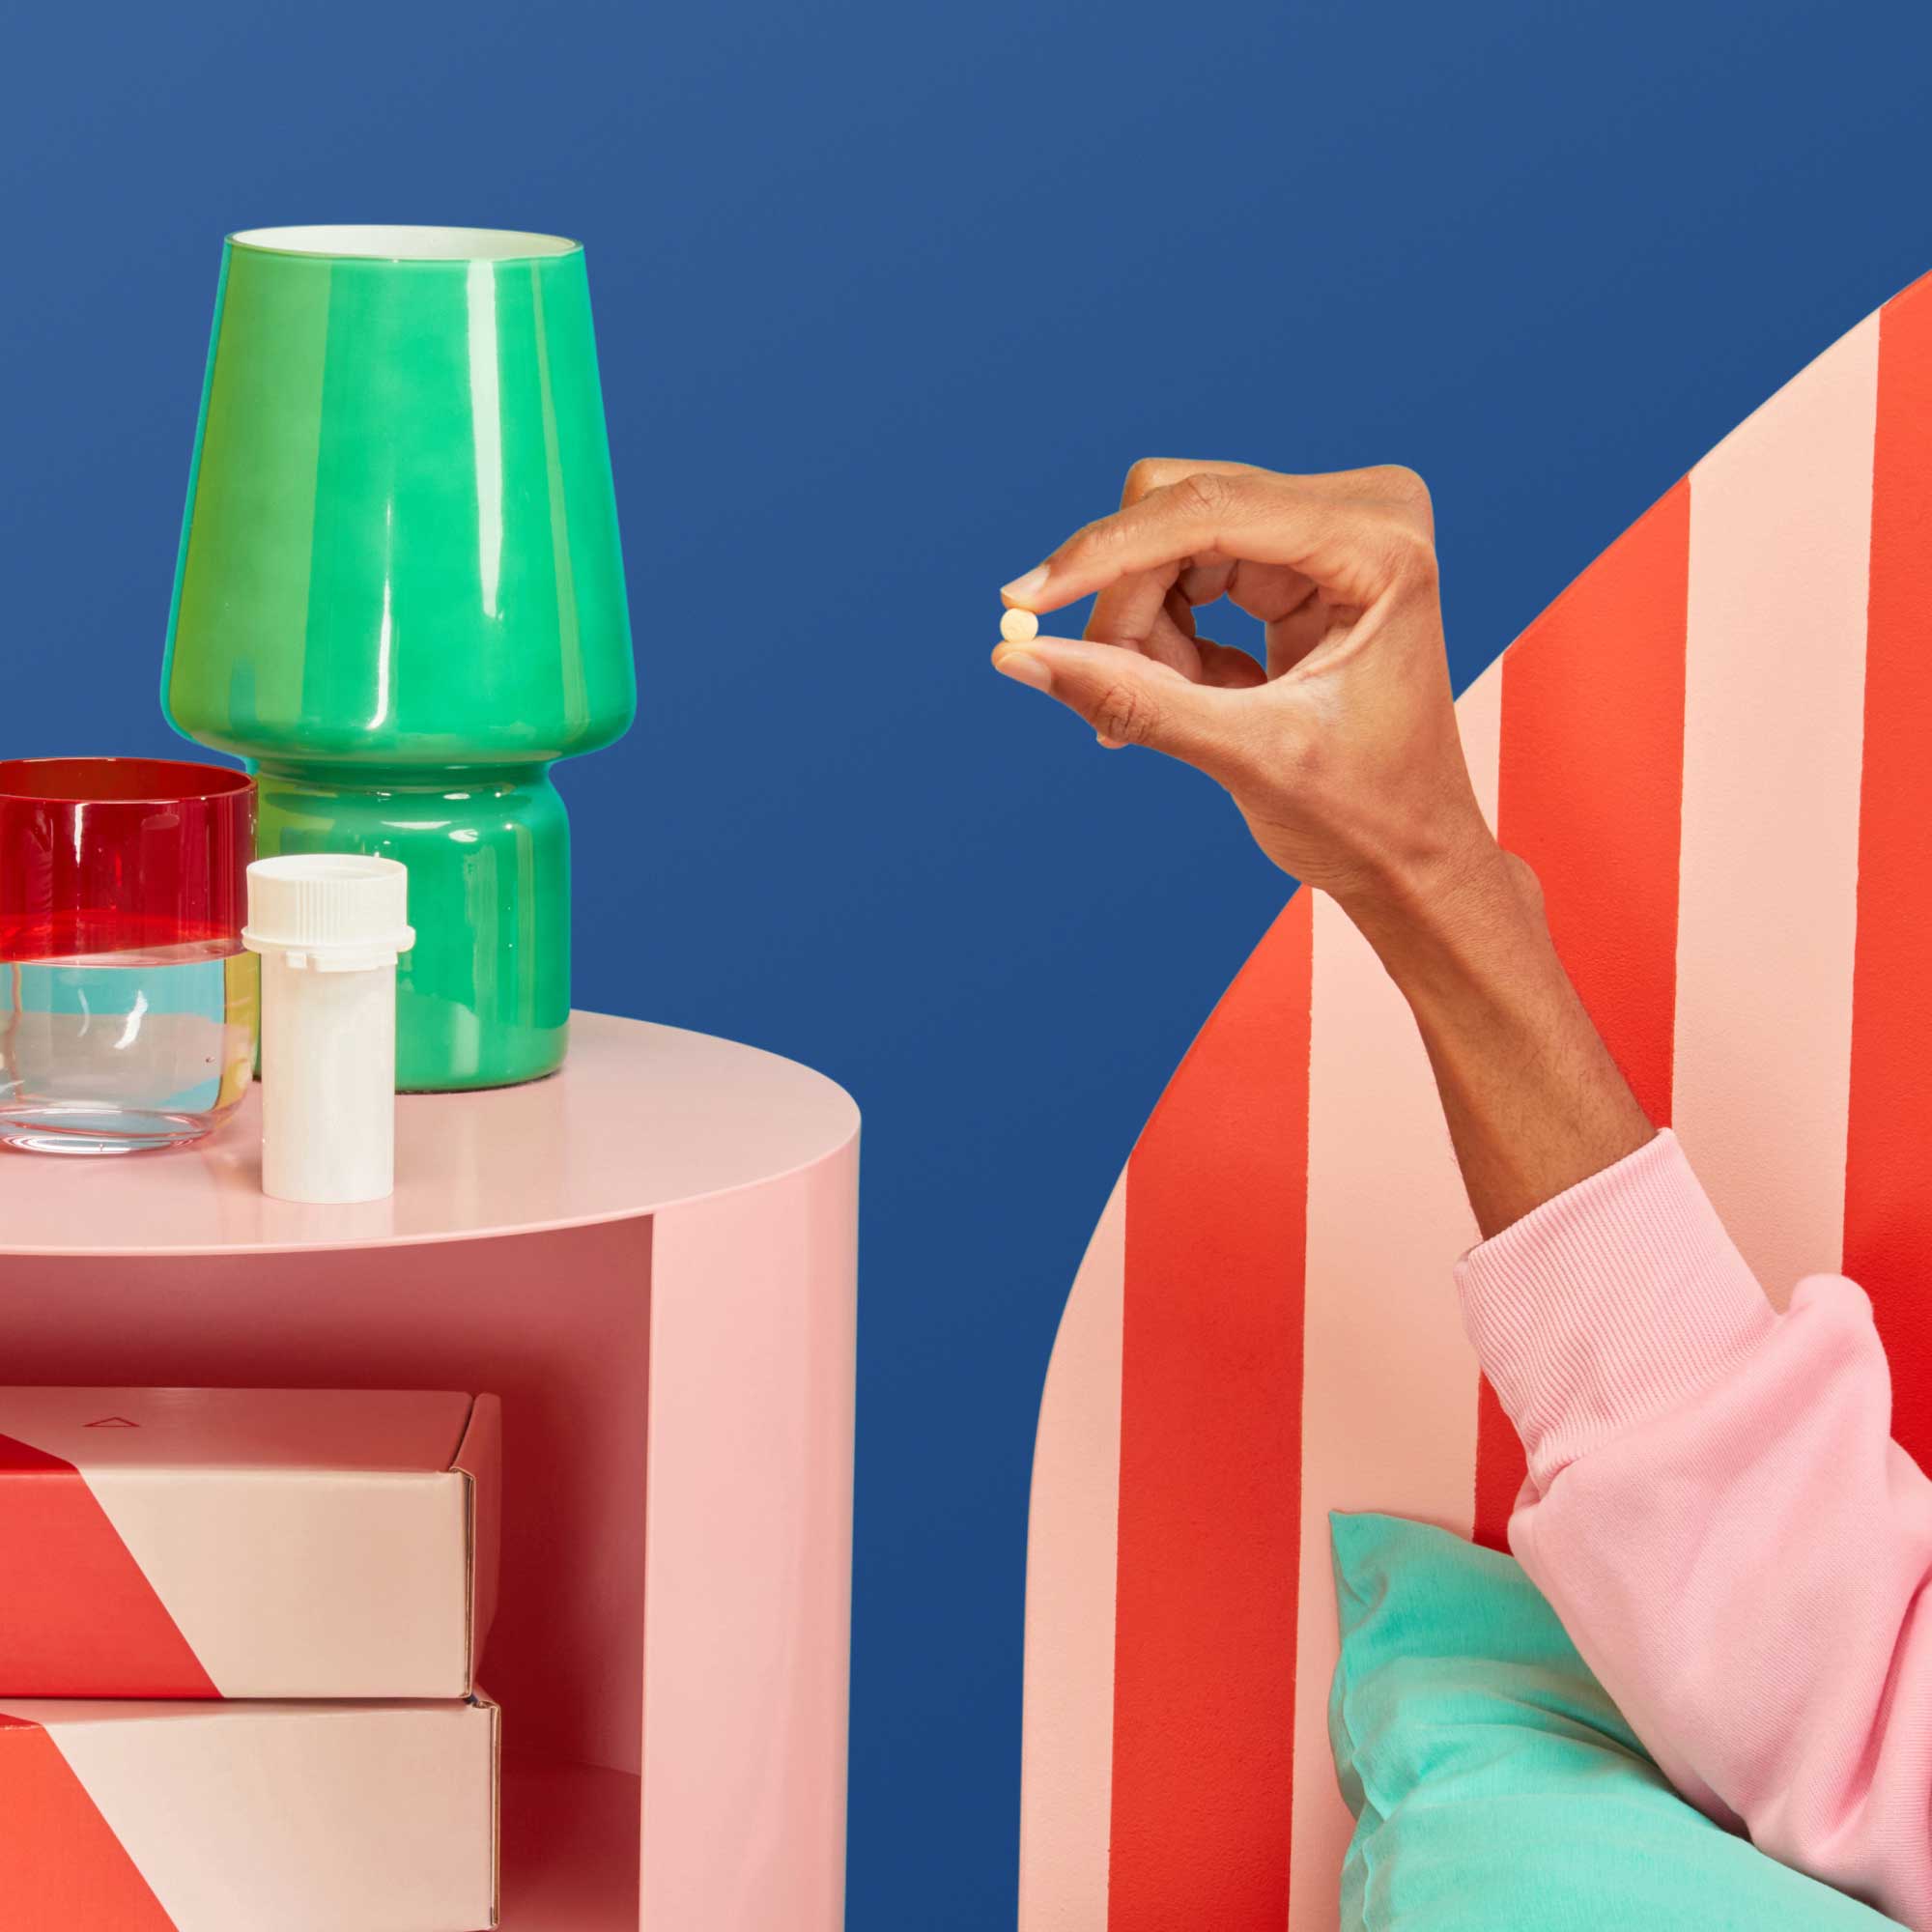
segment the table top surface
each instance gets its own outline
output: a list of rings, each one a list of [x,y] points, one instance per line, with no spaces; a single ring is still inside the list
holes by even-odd
[[[810,1068],[748,1045],[649,1023],[581,1011],[573,1016],[569,1060],[558,1074],[525,1086],[475,1093],[400,1096],[397,1115],[396,1193],[381,1203],[320,1207],[270,1200],[260,1191],[259,1088],[213,1136],[185,1150],[107,1156],[45,1155],[0,1149],[0,1255],[124,1256],[281,1252],[430,1242],[512,1235],[632,1217],[772,1181],[836,1152],[859,1131],[858,1108],[838,1085]]]

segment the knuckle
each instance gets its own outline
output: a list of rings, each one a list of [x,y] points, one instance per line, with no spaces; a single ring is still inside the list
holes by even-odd
[[[1134,502],[1161,487],[1165,479],[1168,466],[1163,459],[1143,458],[1134,462],[1127,470],[1122,493],[1122,504]]]
[[[1390,584],[1416,592],[1432,592],[1438,586],[1439,569],[1435,547],[1429,531],[1406,520],[1393,519],[1384,526],[1379,539],[1384,580]]]
[[[1378,493],[1406,509],[1427,511],[1431,508],[1432,500],[1428,485],[1418,472],[1403,465],[1388,465],[1378,467],[1369,472]]]
[[[1102,689],[1090,719],[1094,729],[1105,737],[1125,745],[1135,745],[1147,743],[1155,729],[1158,713],[1154,701],[1141,689],[1126,680],[1115,680]]]
[[[1436,550],[1432,538],[1425,534],[1417,532],[1408,535],[1402,543],[1400,565],[1402,580],[1413,589],[1434,593],[1439,585],[1439,564]]]
[[[1189,519],[1210,524],[1217,523],[1225,516],[1233,500],[1233,487],[1229,478],[1214,472],[1195,471],[1172,486],[1176,504]]]

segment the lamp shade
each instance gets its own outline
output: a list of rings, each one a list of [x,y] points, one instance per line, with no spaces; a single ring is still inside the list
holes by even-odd
[[[569,1002],[567,822],[546,768],[620,736],[635,713],[635,678],[615,508],[582,248],[559,238],[494,230],[342,227],[253,230],[226,242],[162,677],[164,710],[185,735],[245,758],[259,777],[262,854],[358,850],[404,862],[419,938],[399,978],[399,1081],[408,1088],[495,1085],[550,1071],[562,1058]]]

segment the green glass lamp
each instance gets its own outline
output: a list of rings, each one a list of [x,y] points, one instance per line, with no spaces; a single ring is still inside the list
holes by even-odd
[[[583,254],[577,242],[542,235],[459,228],[326,227],[251,230],[226,242],[163,668],[162,706],[184,735],[244,759],[259,780],[261,855],[354,850],[405,863],[416,943],[398,973],[398,1080],[408,1090],[474,1088],[530,1080],[556,1068],[565,1054],[569,1007],[570,894],[568,822],[548,767],[615,740],[635,717],[636,689],[623,570]]]

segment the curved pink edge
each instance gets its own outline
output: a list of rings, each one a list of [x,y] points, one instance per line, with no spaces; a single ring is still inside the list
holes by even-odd
[[[1779,1305],[1804,1274],[1838,1271],[1843,1260],[1866,659],[1880,324],[1877,313],[1846,332],[1690,470],[1690,553],[1672,1124],[1746,1257]]]
[[[644,1559],[641,1922],[694,1932],[786,1927],[786,1932],[838,1932],[843,1926],[856,1337],[858,1148],[851,1140],[811,1166],[748,1192],[669,1208],[655,1217],[652,1248]]]
[[[1096,1932],[1104,1924],[1109,1885],[1127,1171],[1123,1169],[1089,1243],[1052,1349],[1039,1413],[1032,1482],[1026,1576],[1019,1923],[1046,1932]]]
[[[97,1159],[0,1151],[0,1258],[184,1257],[412,1246],[559,1231],[649,1216],[665,1208],[732,1194],[810,1166],[857,1139],[860,1113],[850,1094],[823,1074],[767,1050],[651,1023],[582,1011],[573,1015],[573,1054],[562,1072],[527,1086],[398,1098],[397,1192],[387,1201],[343,1207],[309,1207],[269,1200],[259,1192],[258,1093],[210,1140],[181,1151]]]

